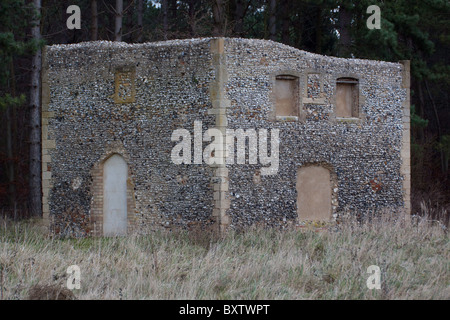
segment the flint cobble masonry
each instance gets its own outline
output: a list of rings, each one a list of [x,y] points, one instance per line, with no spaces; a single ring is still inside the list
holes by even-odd
[[[409,212],[409,64],[329,57],[309,53],[271,41],[222,38],[206,38],[139,44],[129,44],[103,41],[45,47],[43,58],[42,126],[43,212],[53,233],[71,236],[102,235],[103,211],[103,164],[113,153],[122,156],[128,165],[127,192],[127,223],[129,232],[147,232],[163,228],[182,228],[207,227],[223,231],[229,228],[245,228],[253,224],[280,226],[303,223],[298,215],[297,170],[309,166],[320,166],[330,171],[331,221],[344,212],[363,215],[374,209],[394,208]],[[210,166],[206,164],[176,165],[171,160],[171,151],[176,143],[171,140],[172,132],[180,127],[193,132],[194,121],[202,121],[203,131],[214,127],[225,133],[227,129],[279,129],[279,168],[275,175],[260,175],[261,164],[229,164]],[[357,117],[342,118],[336,115],[336,84],[338,78],[352,78],[358,81]],[[298,83],[298,90],[295,94],[295,116],[281,117],[276,114],[276,82],[279,75],[294,77]]]

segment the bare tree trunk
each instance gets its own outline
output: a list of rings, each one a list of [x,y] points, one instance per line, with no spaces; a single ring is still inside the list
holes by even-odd
[[[317,9],[316,20],[316,26],[315,24],[316,32],[316,53],[320,54],[321,53],[322,35],[322,26],[323,20],[322,22],[323,16],[322,14],[323,6],[324,5],[320,4]]]
[[[13,131],[12,124],[16,117],[12,116],[13,106],[8,106],[6,110],[6,131],[7,137],[6,135],[7,156],[8,160],[7,165],[8,187],[10,204],[11,208],[16,208],[16,199],[15,176],[15,166],[13,146]],[[14,62],[15,61],[11,60],[10,67],[11,73],[10,77],[11,79],[10,84],[12,97],[16,97],[16,88],[15,73]],[[14,217],[16,216],[16,212],[14,212]]]
[[[192,37],[196,37],[197,33],[195,17],[195,6],[196,0],[188,0],[188,10],[189,24],[191,29],[190,32]]]
[[[283,0],[282,5],[283,18],[282,23],[281,38],[281,42],[288,45],[290,44],[290,25],[291,27],[290,20],[290,13],[291,4],[290,0]]]
[[[16,200],[15,184],[15,170],[13,154],[12,133],[12,117],[11,115],[13,106],[9,106],[6,110],[6,134],[7,156],[7,171],[8,185],[8,189],[10,204],[11,208],[13,208],[15,204]]]
[[[213,36],[217,37],[224,36],[225,32],[224,27],[225,29],[225,13],[224,0],[214,0],[213,7],[213,13],[214,23],[213,32]]]
[[[427,80],[424,80],[425,86],[426,89],[432,105],[433,107],[434,114],[438,131],[438,141],[441,142],[442,133],[439,116],[434,100],[429,89],[428,82]],[[446,173],[445,166],[446,168],[445,161],[444,151],[442,149],[438,151],[440,151],[441,161],[441,168],[443,173]]]
[[[169,6],[170,16],[171,26],[175,24],[176,24],[177,20],[177,0],[170,0]]]
[[[30,172],[29,182],[30,194],[29,200],[30,202],[30,214],[33,216],[42,216],[42,205],[41,182],[41,142],[40,95],[40,91],[41,85],[40,81],[41,69],[41,57],[42,53],[39,46],[32,59],[32,63],[30,97]],[[41,40],[40,24],[41,0],[32,0],[36,11],[36,17],[33,21],[33,26],[31,30],[33,39],[37,40]]]
[[[270,39],[274,41],[276,41],[276,0],[269,0],[270,4],[270,12],[269,25],[269,29]]]
[[[91,40],[94,41],[98,40],[98,15],[97,0],[91,0]]]
[[[115,36],[114,40],[117,41],[122,41],[122,30],[123,10],[123,0],[116,0],[115,17]]]
[[[163,35],[165,40],[169,39],[168,38],[168,0],[162,0],[161,9],[162,9],[163,31]]]
[[[244,17],[245,13],[244,0],[236,0],[235,14],[234,21],[235,19],[234,33],[239,36],[243,36],[243,25]]]
[[[423,92],[422,83],[421,81],[417,81],[417,85],[418,89],[420,104],[418,104],[418,108],[415,110],[423,120],[424,116],[425,102]],[[424,141],[424,129],[421,125],[417,130],[418,130],[419,141],[422,142]]]
[[[124,39],[128,38],[132,42],[134,41],[133,37],[134,29],[133,19],[135,8],[135,0],[125,0],[124,2],[124,6],[125,8],[123,12],[123,18],[125,22],[123,25],[124,26],[122,34],[122,39]]]
[[[340,56],[344,57],[348,56],[351,52],[351,37],[350,33],[351,19],[352,19],[351,12],[344,6],[339,7],[339,31],[340,35],[339,44],[339,52]]]
[[[142,42],[143,38],[143,21],[144,7],[143,0],[138,0],[137,16],[137,20],[138,32],[137,42]]]

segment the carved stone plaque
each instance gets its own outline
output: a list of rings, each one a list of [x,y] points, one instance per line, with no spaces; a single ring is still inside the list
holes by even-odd
[[[115,73],[115,90],[114,99],[115,103],[130,103],[135,102],[135,69],[131,67],[123,67],[117,69]]]

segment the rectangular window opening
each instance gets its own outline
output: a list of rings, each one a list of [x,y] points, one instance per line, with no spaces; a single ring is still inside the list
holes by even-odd
[[[359,118],[359,95],[358,80],[351,78],[339,78],[336,83],[336,116],[340,118]]]
[[[299,95],[299,82],[298,77],[290,75],[278,75],[276,78],[275,90],[276,102],[275,109],[276,107],[276,116],[285,117],[298,117]]]

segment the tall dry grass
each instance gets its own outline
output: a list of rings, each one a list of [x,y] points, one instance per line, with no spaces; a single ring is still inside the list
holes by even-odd
[[[77,299],[450,299],[449,236],[442,226],[422,218],[415,218],[409,222],[386,214],[364,224],[351,219],[322,232],[311,230],[283,230],[252,228],[243,233],[231,231],[221,239],[208,238],[203,233],[171,232],[162,232],[145,235],[134,235],[124,238],[61,239],[48,237],[33,223],[12,223],[2,220],[0,228],[0,261],[1,267],[0,286],[2,299],[28,299],[31,289],[37,286],[65,286],[67,278],[66,269],[71,265],[78,265],[81,270],[81,289],[72,291]],[[381,290],[367,289],[366,282],[369,276],[366,269],[371,265],[378,265],[381,269]]]

